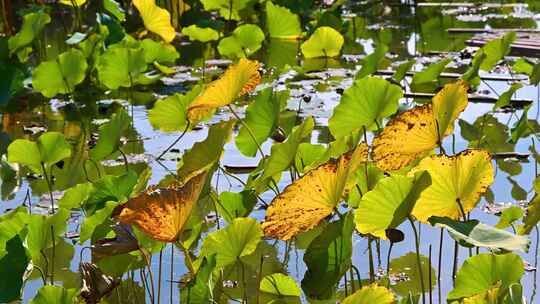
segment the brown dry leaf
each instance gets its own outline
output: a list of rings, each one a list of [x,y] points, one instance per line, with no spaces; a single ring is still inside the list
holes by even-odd
[[[336,206],[341,200],[345,189],[352,174],[367,158],[367,145],[361,144],[355,149],[343,155],[338,159],[333,159],[309,171],[303,176],[289,185],[277,196],[272,201],[267,211],[265,220],[262,226],[265,235],[283,240],[287,240],[302,232],[312,229],[322,220],[331,214]]]
[[[87,304],[96,304],[101,302],[101,299],[109,295],[121,282],[111,276],[104,274],[95,264],[89,263],[81,263],[79,268],[81,276],[82,281],[82,285],[80,293],[81,296]]]
[[[202,93],[192,101],[187,110],[187,115],[190,122],[197,122],[207,117],[214,110],[219,107],[227,105],[233,102],[238,98],[252,91],[261,81],[261,76],[258,70],[260,66],[258,62],[242,58],[238,63],[229,67],[222,76],[221,78],[210,83]]]
[[[203,171],[189,180],[183,185],[175,183],[165,188],[158,188],[154,186],[149,187],[145,192],[122,205],[118,217],[119,221],[125,224],[135,225],[141,230],[155,240],[166,242],[175,242],[182,231],[191,213],[192,208],[197,201],[206,180],[207,172]]]
[[[379,168],[387,171],[398,170],[408,165],[413,161],[424,156],[436,147],[443,138],[453,132],[453,126],[455,121],[468,104],[467,91],[467,84],[463,81],[447,84],[433,99],[433,103],[415,107],[400,114],[390,121],[380,134],[373,140],[373,158]]]

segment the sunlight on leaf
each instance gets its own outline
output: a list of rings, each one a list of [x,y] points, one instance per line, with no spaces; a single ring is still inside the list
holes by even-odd
[[[205,118],[217,108],[227,105],[233,102],[238,98],[252,91],[261,82],[261,76],[258,70],[260,66],[258,62],[245,59],[240,59],[239,63],[229,67],[221,77],[221,78],[209,84],[200,95],[195,98],[188,108],[187,113],[189,121],[193,123]]]
[[[263,278],[260,283],[260,291],[271,294],[280,296],[289,297],[298,297],[301,295],[301,291],[294,279],[291,277],[281,273],[277,273],[268,275]]]
[[[205,27],[201,28],[194,24],[189,26],[182,29],[182,34],[188,36],[191,41],[199,41],[204,43],[206,42],[218,40],[219,36],[219,33],[214,29],[209,27]]]
[[[148,118],[153,127],[164,132],[172,132],[183,131],[186,127],[188,122],[187,115],[187,109],[190,103],[200,94],[201,86],[196,86],[190,91],[183,95],[177,93],[168,97],[156,101],[153,108],[148,111]]]
[[[33,299],[28,303],[33,304],[71,304],[75,303],[75,298],[77,295],[77,289],[66,289],[61,286],[43,286],[38,290],[37,294],[34,299]]]
[[[170,22],[170,15],[168,11],[159,7],[155,2],[155,0],[134,0],[133,3],[139,12],[145,26],[149,31],[153,32],[162,37],[165,42],[171,42],[175,38],[176,34],[175,30],[172,26]]]
[[[221,55],[234,59],[248,57],[256,52],[260,49],[265,37],[263,32],[256,24],[245,24],[240,26],[239,26],[233,31],[232,35],[224,38],[218,43],[218,50]]]
[[[443,138],[453,132],[454,122],[468,104],[467,88],[464,82],[456,82],[445,86],[433,99],[431,104],[418,106],[399,114],[391,120],[379,135],[373,140],[373,158],[376,162],[378,167],[384,170],[395,170],[400,169],[408,165],[413,161],[423,156],[435,148]]]
[[[165,242],[176,242],[186,223],[206,181],[207,172],[203,171],[189,180],[184,184],[175,183],[165,188],[160,188],[153,186],[149,187],[146,191],[138,196],[131,199],[126,203],[120,206],[113,213],[118,215],[119,221],[126,224],[131,224],[135,225],[153,239]]]
[[[325,57],[335,57],[339,55],[344,42],[343,36],[337,31],[330,27],[324,26],[316,29],[314,33],[301,45],[301,50],[303,54],[306,58]]]
[[[295,39],[300,38],[302,34],[300,21],[299,17],[288,9],[272,3],[271,1],[266,1],[266,19],[269,36],[272,38],[285,39]]]
[[[390,304],[395,303],[395,298],[394,294],[384,287],[373,284],[368,286],[362,287],[362,288],[346,298],[340,303],[345,304],[375,304],[373,303],[382,304]]]
[[[47,13],[40,11],[31,13],[24,15],[21,30],[15,35],[9,38],[8,42],[10,55],[31,44],[34,39],[39,35],[45,26],[51,22],[51,17]]]
[[[437,155],[423,159],[410,173],[424,170],[428,171],[432,180],[432,184],[422,192],[413,210],[412,214],[419,220],[426,223],[431,216],[448,217],[452,219],[457,219],[472,210],[477,204],[480,197],[494,181],[494,170],[491,160],[490,154],[482,150],[467,150],[453,156]]]

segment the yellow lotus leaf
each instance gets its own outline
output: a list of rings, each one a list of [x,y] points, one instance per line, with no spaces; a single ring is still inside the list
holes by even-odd
[[[454,219],[458,219],[462,214],[461,208],[463,208],[463,212],[468,213],[475,207],[480,197],[492,183],[494,179],[494,170],[489,152],[482,150],[467,150],[453,156],[435,155],[424,159],[408,174],[413,174],[418,171],[425,170],[429,172],[432,182],[420,195],[412,212],[412,215],[422,222],[427,222],[431,216],[448,217]]]
[[[59,2],[62,4],[66,5],[71,6],[81,7],[83,5],[88,1],[86,0],[60,0]]]
[[[150,31],[162,37],[163,40],[169,43],[175,38],[176,34],[175,30],[171,24],[171,19],[170,15],[168,11],[156,5],[155,0],[133,0],[133,3],[137,9],[143,21],[145,27]]]
[[[394,295],[391,291],[384,287],[378,285],[376,283],[363,287],[347,297],[340,303],[345,304],[392,304],[397,302]]]
[[[389,171],[401,169],[417,159],[425,155],[439,145],[440,141],[446,136],[452,133],[455,121],[468,104],[466,83],[461,81],[446,85],[432,100],[433,103],[415,107],[400,114],[391,120],[379,135],[373,140],[373,158],[379,168]]]
[[[238,63],[229,67],[221,77],[208,85],[199,96],[194,99],[188,108],[187,113],[190,122],[197,122],[208,116],[214,110],[219,107],[227,105],[231,103],[238,98],[252,91],[261,81],[261,76],[258,70],[259,66],[259,62],[246,59],[241,59]]]
[[[134,225],[155,240],[166,242],[176,242],[181,233],[194,205],[197,201],[206,180],[207,172],[205,171],[193,177],[183,185],[174,183],[165,188],[158,188],[154,186],[149,187],[146,191],[138,196],[131,199],[112,213],[120,215],[116,216],[121,223]]]
[[[333,159],[309,171],[303,176],[286,187],[279,195],[274,198],[266,212],[266,217],[262,227],[266,236],[287,240],[302,232],[307,231],[318,225],[320,221],[331,214],[336,206],[340,202],[349,179],[359,167],[361,163],[367,160],[367,147],[364,143],[355,149],[341,156],[337,160]]]

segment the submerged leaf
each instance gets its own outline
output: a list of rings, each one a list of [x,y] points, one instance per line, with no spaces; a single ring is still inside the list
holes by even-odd
[[[238,98],[252,91],[261,82],[261,76],[258,70],[260,66],[258,62],[245,59],[240,59],[239,63],[231,66],[224,73],[221,78],[209,84],[200,95],[195,98],[188,108],[188,119],[193,123],[201,120],[205,118],[217,108],[227,105],[233,102]]]
[[[184,184],[175,183],[165,188],[150,187],[143,193],[138,196],[131,199],[126,203],[118,207],[113,213],[116,214],[120,222],[135,225],[153,239],[165,242],[176,242],[186,223],[206,181],[207,172],[203,171],[189,180]]]
[[[494,179],[494,170],[491,160],[490,154],[482,150],[467,150],[453,156],[447,156],[443,155],[433,156],[423,159],[410,173],[425,170],[431,175],[432,184],[422,192],[413,210],[412,214],[419,220],[426,223],[431,216],[447,217],[454,219],[464,216],[475,207],[480,197],[492,183]]]
[[[467,88],[464,82],[458,81],[458,82],[446,85],[433,99],[431,104],[416,107],[406,111],[394,117],[377,137],[373,140],[373,158],[376,162],[378,167],[384,170],[395,170],[400,169],[408,165],[414,160],[423,156],[435,148],[442,140],[446,136],[453,132],[454,122],[468,104],[467,93]]]

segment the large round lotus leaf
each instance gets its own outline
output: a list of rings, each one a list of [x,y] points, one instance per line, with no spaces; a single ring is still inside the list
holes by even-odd
[[[42,163],[46,168],[62,160],[71,156],[71,146],[65,139],[63,134],[56,132],[46,132],[40,136],[36,142],[31,141],[24,139],[18,139],[12,142],[8,147],[8,161],[12,163],[18,163],[26,166],[36,173],[42,173]]]
[[[333,57],[338,56],[340,52],[344,42],[343,36],[337,31],[330,27],[324,26],[316,29],[314,33],[310,36],[308,40],[304,42],[301,46],[301,50],[303,54],[306,58],[323,57]]]
[[[428,172],[421,172],[416,178],[397,175],[390,176],[379,181],[376,185],[374,189],[366,193],[360,201],[358,207],[355,212],[355,221],[357,230],[363,234],[370,234],[383,239],[387,239],[385,231],[390,228],[395,228],[401,224],[410,214],[421,192],[429,186],[431,181]]]
[[[33,87],[47,97],[53,97],[59,93],[64,94],[73,92],[76,85],[81,83],[85,78],[85,73],[88,66],[83,53],[76,49],[72,49],[61,54],[54,60],[42,62],[33,72],[32,81]]]
[[[217,267],[221,267],[233,264],[241,257],[246,256],[254,252],[263,235],[262,229],[255,219],[251,218],[237,218],[225,228],[211,233],[207,236],[203,243],[201,250],[201,255],[208,256],[215,254],[217,259],[216,264]]]
[[[189,92],[184,95],[178,94],[178,93],[157,101],[152,109],[148,111],[148,118],[153,127],[160,130],[160,131],[169,132],[183,131],[186,127],[188,122],[187,117],[187,108],[192,101],[197,97],[201,90],[201,86],[196,86]]]
[[[162,37],[164,41],[171,42],[175,38],[176,34],[175,30],[172,26],[170,22],[171,17],[167,10],[163,9],[156,5],[155,0],[134,0],[133,3],[137,9],[143,21],[145,27],[150,31]]]
[[[233,102],[238,98],[254,90],[261,80],[261,76],[258,70],[260,66],[258,62],[242,58],[238,63],[230,66],[220,78],[207,85],[203,91],[193,101],[188,108],[188,118],[190,122],[195,123],[206,118],[211,115],[216,108],[227,105]]]
[[[34,299],[30,300],[30,304],[71,304],[75,303],[75,298],[77,294],[77,289],[66,289],[61,286],[44,286],[39,289],[37,294]]]
[[[129,126],[131,120],[129,116],[125,110],[121,109],[119,112],[112,115],[110,121],[100,126],[99,131],[99,135],[98,140],[95,146],[91,149],[89,154],[91,159],[96,160],[100,160],[104,159],[111,154],[116,151],[117,151],[120,145],[120,139],[123,134]]]
[[[221,55],[231,58],[241,58],[248,57],[260,49],[265,37],[263,32],[257,25],[251,24],[245,24],[238,27],[233,31],[232,35],[221,40],[218,45],[218,50]]]
[[[428,171],[432,180],[432,184],[422,192],[413,210],[412,214],[419,220],[426,223],[431,216],[448,217],[452,219],[457,219],[472,210],[476,205],[481,196],[493,182],[494,176],[494,170],[489,152],[481,150],[467,150],[454,156],[436,155],[424,159],[411,171],[414,172],[424,170]]]
[[[463,111],[468,103],[467,94],[467,85],[463,82],[459,81],[447,85],[434,97],[431,104],[416,107],[401,113],[392,119],[378,136],[373,140],[373,158],[376,162],[378,167],[384,170],[397,170],[402,168],[434,149],[444,137],[452,133],[454,122],[462,111]]]
[[[217,40],[219,37],[219,33],[215,30],[209,27],[201,28],[194,24],[189,26],[182,29],[182,34],[188,36],[191,41],[199,41],[204,43],[207,42]]]
[[[362,287],[362,288],[346,298],[340,303],[344,304],[391,304],[395,303],[395,296],[391,291],[384,287],[373,284],[368,286]]]
[[[524,273],[523,261],[517,254],[510,253],[499,255],[483,253],[478,255],[470,257],[466,260],[458,271],[456,276],[454,289],[449,293],[447,297],[449,301],[470,297],[487,291],[496,286],[503,290],[508,288],[511,284],[519,282]]]
[[[300,20],[298,16],[293,13],[288,9],[274,4],[270,1],[266,1],[266,22],[268,30],[269,35],[271,38],[288,39],[296,39],[300,37],[302,33],[301,28]]]
[[[364,144],[349,153],[343,155],[337,160],[333,159],[316,168],[311,170],[288,186],[277,196],[273,199],[267,211],[263,228],[266,235],[284,240],[288,240],[301,232],[307,231],[318,225],[325,217],[329,216],[340,201],[348,181],[360,164],[366,160],[367,154],[367,148]]]
[[[265,276],[261,281],[260,286],[260,291],[267,293],[276,295],[281,296],[287,296],[298,297],[301,295],[301,291],[294,279],[291,277],[281,273],[275,273],[270,275]]]
[[[416,254],[417,253],[411,252],[405,255],[390,261],[390,276],[397,279],[395,284],[390,287],[401,296],[408,296],[409,294],[418,295],[422,293],[422,288]],[[424,256],[420,256],[420,260],[421,264],[425,290],[426,292],[434,288],[437,280],[432,280],[432,285],[428,287],[428,279],[431,273],[432,278],[436,277],[435,269],[429,269],[429,259]]]
[[[135,85],[138,78],[147,68],[144,51],[142,48],[135,49],[124,47],[120,47],[116,48],[110,48],[99,57],[97,68],[99,81],[110,89],[117,89],[120,87],[130,87]]]
[[[174,64],[179,57],[179,53],[177,51],[175,47],[170,44],[162,42],[158,42],[151,39],[144,39],[141,43],[141,47],[143,48],[144,52],[145,61],[148,63],[157,62],[161,64]]]
[[[401,88],[379,77],[366,77],[359,80],[355,81],[353,85],[344,91],[339,104],[334,108],[334,112],[328,123],[331,133],[335,138],[347,135],[354,131],[357,132],[365,128],[369,130],[375,129],[382,125],[382,119],[395,113],[398,108],[398,101],[403,95]]]
[[[11,54],[30,44],[39,34],[47,24],[51,22],[50,16],[46,13],[42,11],[38,11],[24,15],[21,30],[15,35],[9,38],[8,42],[8,46],[10,54]]]

